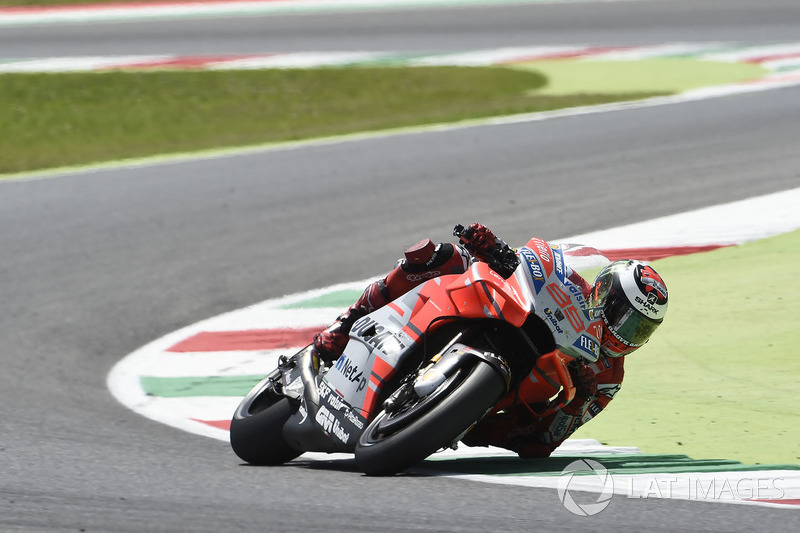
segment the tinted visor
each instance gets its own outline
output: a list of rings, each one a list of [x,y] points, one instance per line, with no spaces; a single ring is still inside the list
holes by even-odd
[[[598,275],[591,293],[588,299],[589,307],[603,307],[606,301],[612,286],[615,272],[623,270],[625,268],[619,261],[605,267]]]
[[[613,291],[607,297],[603,309],[606,324],[614,336],[625,344],[632,347],[638,347],[643,345],[661,323],[648,318],[634,309],[622,298],[616,297]]]

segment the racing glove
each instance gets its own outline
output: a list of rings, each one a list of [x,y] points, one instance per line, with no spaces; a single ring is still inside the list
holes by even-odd
[[[491,230],[482,224],[474,223],[465,229],[461,226],[462,232],[453,234],[459,237],[460,243],[464,245],[471,254],[478,259],[487,262],[491,259],[490,255],[497,243],[497,239]],[[456,226],[457,231],[460,226]]]
[[[482,224],[474,223],[467,228],[459,224],[454,227],[454,236],[459,237],[459,241],[473,257],[488,264],[491,268],[505,279],[510,278],[520,262],[515,252],[503,241],[495,236],[491,230]]]
[[[564,412],[573,416],[577,416],[581,414],[584,406],[589,398],[594,397],[597,393],[597,382],[594,370],[586,363],[577,359],[568,367],[576,389],[576,394],[572,401],[563,408]]]

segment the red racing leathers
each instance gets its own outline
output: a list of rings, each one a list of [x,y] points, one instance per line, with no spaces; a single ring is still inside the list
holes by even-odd
[[[623,376],[624,357],[610,358],[601,355],[596,363],[581,364],[581,375],[575,377],[578,388],[575,398],[563,408],[545,417],[538,417],[523,403],[487,416],[468,433],[463,442],[470,446],[498,446],[515,451],[522,457],[546,457],[579,427],[598,414],[611,400],[620,388]],[[347,341],[350,328],[357,319],[387,304],[423,282],[441,275],[463,273],[476,258],[460,244],[442,243],[436,246],[429,240],[424,240],[407,250],[404,257],[386,277],[369,285],[359,299],[326,330],[315,337],[314,344],[323,359],[332,360],[340,355]],[[584,296],[588,296],[591,287],[582,277],[567,267],[568,279],[580,288]],[[493,246],[495,237],[486,229]]]
[[[596,392],[589,394],[579,391],[575,398],[563,408],[545,417],[537,417],[523,404],[519,404],[510,409],[486,417],[468,433],[462,442],[471,446],[499,446],[516,452],[522,457],[528,458],[547,457],[579,427],[593,418],[606,407],[620,388],[623,377],[624,357],[611,358],[601,355],[597,362],[585,365],[594,376],[597,386]]]

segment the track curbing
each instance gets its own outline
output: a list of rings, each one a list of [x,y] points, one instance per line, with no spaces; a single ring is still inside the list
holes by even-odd
[[[227,422],[245,391],[274,366],[279,354],[294,351],[286,343],[301,346],[306,342],[294,337],[284,338],[271,334],[278,329],[302,330],[309,338],[313,331],[335,318],[342,308],[329,302],[339,302],[348,295],[357,295],[372,278],[273,299],[202,321],[155,340],[120,361],[109,374],[108,387],[119,401],[139,414],[183,430],[224,441],[228,439]],[[800,467],[792,465],[746,465],[733,461],[697,461],[676,455],[657,457],[644,455],[637,449],[608,447],[590,439],[572,439],[554,455],[554,459],[582,455],[632,454],[631,460],[613,472],[621,488],[614,492],[632,498],[664,497],[792,508],[800,508],[792,502],[800,500]],[[704,227],[704,232],[693,240],[694,244],[732,245],[790,231],[800,227],[800,212],[793,208],[800,199],[800,188],[775,194],[675,215],[655,222],[665,230],[649,241],[656,249],[673,247],[687,241],[685,226]],[[557,483],[558,472],[532,473],[526,464],[515,459],[513,476],[484,471],[504,465],[514,454],[493,448],[485,449],[469,448],[436,455],[414,470],[429,475],[443,475],[489,483],[510,484],[531,487],[550,487]],[[614,242],[622,250],[638,249],[637,235],[653,221],[611,230],[559,239],[553,242],[585,242],[603,248]],[[729,498],[727,493],[711,493],[709,487],[734,483],[741,486],[756,478],[772,480],[774,490],[765,497]],[[350,460],[350,455],[306,453],[302,460],[323,461]],[[745,229],[752,222],[740,215],[746,211],[761,223],[757,232],[745,232],[734,238],[730,232]],[[663,495],[663,483],[670,485],[670,496]],[[655,465],[646,471],[641,470],[643,461]],[[787,216],[762,216],[784,212]],[[477,458],[484,462],[468,463]]]

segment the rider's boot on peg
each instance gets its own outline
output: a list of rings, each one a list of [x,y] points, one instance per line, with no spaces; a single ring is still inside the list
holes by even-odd
[[[347,343],[350,330],[355,321],[389,302],[384,280],[379,280],[369,285],[358,300],[323,331],[315,335],[313,343],[318,356],[322,361],[331,362],[337,359],[342,353]]]

